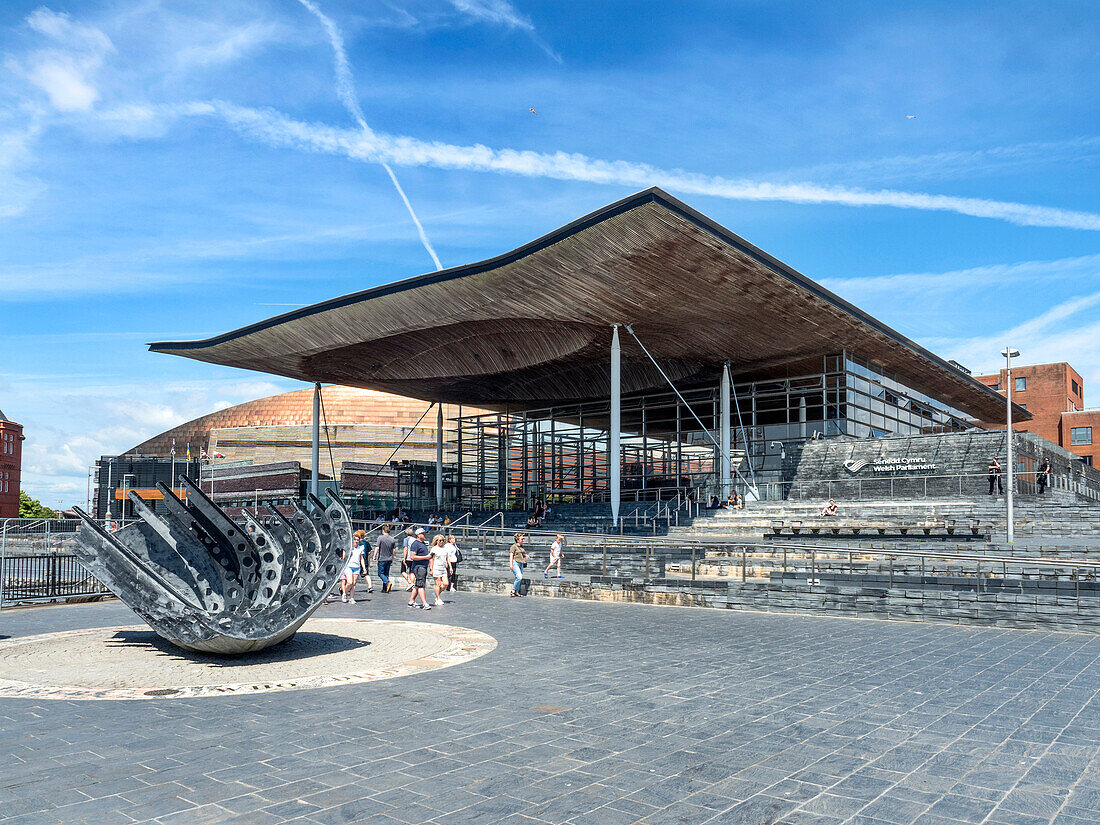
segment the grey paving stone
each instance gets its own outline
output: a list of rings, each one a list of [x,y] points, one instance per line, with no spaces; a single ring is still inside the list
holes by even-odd
[[[220,821],[259,825],[289,821],[318,825],[359,821],[391,825],[508,823],[779,822],[789,825],[937,825],[971,821],[986,809],[989,825],[1071,825],[1100,822],[1100,679],[1100,637],[1059,633],[535,599],[516,600],[462,593],[443,616],[423,616],[488,632],[500,642],[494,653],[464,665],[409,678],[318,691],[156,702],[51,702],[9,699],[0,711],[0,819],[41,823],[182,822]],[[116,603],[91,607],[53,607],[5,613],[6,633],[20,635],[137,621]],[[363,617],[410,619],[399,601],[376,595],[356,608]],[[546,704],[566,709],[552,714],[533,709]]]

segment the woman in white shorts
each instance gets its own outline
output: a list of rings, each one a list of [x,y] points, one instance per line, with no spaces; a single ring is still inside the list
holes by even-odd
[[[549,574],[550,568],[557,567],[555,578],[562,578],[561,568],[562,550],[565,540],[565,536],[559,533],[550,548],[550,561],[544,572],[544,578],[549,578]]]
[[[354,592],[356,583],[360,574],[365,568],[366,563],[365,554],[366,547],[364,531],[360,530],[355,532],[353,539],[354,544],[347,558],[345,566],[340,575],[341,585],[341,601],[355,605]]]
[[[431,557],[430,567],[435,583],[435,605],[444,605],[441,594],[447,588],[447,578],[450,567],[449,551],[445,544],[445,537],[441,533],[433,537],[430,549]]]

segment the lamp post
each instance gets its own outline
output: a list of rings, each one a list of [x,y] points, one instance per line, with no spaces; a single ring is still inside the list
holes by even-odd
[[[1007,530],[1006,532],[1007,542],[1010,546],[1014,541],[1014,528],[1013,517],[1015,464],[1014,460],[1012,418],[1012,386],[1011,359],[1020,355],[1019,351],[1008,346],[1001,353],[1006,359],[1006,431],[1007,453],[1007,484],[1006,507]]]
[[[120,508],[120,525],[124,524],[126,516],[126,506],[128,486],[127,480],[136,478],[133,474],[126,474],[122,476],[121,489],[122,494]]]

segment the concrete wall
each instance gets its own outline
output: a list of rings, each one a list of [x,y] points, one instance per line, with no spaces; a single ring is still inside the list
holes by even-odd
[[[822,498],[831,490],[833,497],[892,498],[973,496],[987,490],[986,472],[990,457],[996,455],[1007,470],[1005,432],[973,430],[968,432],[859,439],[844,436],[807,442],[799,453],[790,486],[792,498]],[[1092,483],[1100,490],[1100,473],[1083,465],[1073,453],[1031,433],[1017,433],[1014,437],[1015,458],[1025,462],[1025,472],[1019,476],[1019,492],[1030,492],[1033,488],[1035,463],[1041,458],[1050,458],[1055,474],[1063,478]]]

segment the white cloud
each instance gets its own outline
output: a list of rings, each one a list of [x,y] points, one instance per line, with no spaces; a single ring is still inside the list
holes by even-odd
[[[946,212],[998,220],[1022,226],[1069,228],[1100,231],[1099,214],[1017,202],[892,190],[870,190],[805,183],[780,183],[726,178],[678,170],[667,170],[642,163],[600,160],[576,153],[497,149],[482,145],[458,145],[366,131],[342,129],[322,124],[299,121],[275,110],[246,108],[222,101],[186,103],[161,109],[162,116],[210,116],[218,118],[242,134],[274,146],[403,166],[422,166],[645,188],[654,185],[683,194],[706,195],[736,200],[860,206],[876,206]]]
[[[561,63],[562,59],[538,34],[532,21],[520,13],[508,0],[449,0],[456,10],[479,21],[524,31],[538,47],[556,62]]]
[[[191,43],[178,51],[174,56],[180,67],[188,68],[196,66],[205,67],[230,63],[249,55],[269,44],[284,41],[288,36],[284,26],[270,21],[257,21],[226,29],[219,25],[210,32],[203,32],[206,36]]]
[[[874,295],[897,295],[903,291],[925,295],[943,290],[957,291],[974,288],[986,289],[992,286],[1040,280],[1095,278],[1100,275],[1100,254],[1050,260],[1038,260],[980,266],[944,272],[909,273],[878,276],[821,279],[822,285],[851,299],[854,294],[862,298]]]
[[[30,28],[52,41],[52,46],[32,51],[23,62],[7,60],[8,68],[21,75],[33,85],[46,93],[53,107],[61,112],[90,111],[100,96],[93,78],[108,54],[115,50],[108,36],[97,28],[74,21],[68,14],[54,12],[42,6],[25,19]]]
[[[59,381],[57,376],[16,377],[5,396],[8,404],[25,425],[24,461],[22,486],[31,495],[54,507],[60,497],[67,506],[85,501],[87,470],[100,455],[115,455],[163,431],[210,412],[290,389],[288,382],[227,380],[196,383],[185,382],[166,387],[153,384],[81,383],[78,376]]]
[[[1100,323],[1090,311],[1100,305],[1100,291],[1064,301],[1033,317],[1011,327],[988,335],[964,338],[933,338],[922,342],[934,351],[973,367],[976,374],[996,372],[1004,363],[997,355],[1008,344],[1021,351],[1021,363],[1030,364],[1068,361],[1086,378],[1086,385],[1100,386],[1100,350],[1095,346],[1100,337]]]

